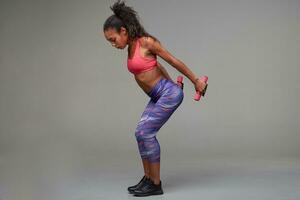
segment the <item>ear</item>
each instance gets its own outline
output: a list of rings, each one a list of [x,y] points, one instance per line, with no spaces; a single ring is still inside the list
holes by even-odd
[[[127,33],[127,29],[123,27],[121,27],[120,30],[120,34],[122,34],[126,35]]]

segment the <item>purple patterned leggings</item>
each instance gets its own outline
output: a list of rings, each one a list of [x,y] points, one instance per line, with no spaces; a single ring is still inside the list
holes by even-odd
[[[145,109],[138,124],[135,132],[135,136],[137,141],[139,152],[142,159],[146,159],[152,163],[156,162],[160,162],[160,146],[158,141],[156,137],[156,134],[158,131],[170,117],[173,113],[179,106],[182,102],[184,97],[183,91],[180,86],[168,79],[162,78],[156,84],[148,94],[150,100]]]

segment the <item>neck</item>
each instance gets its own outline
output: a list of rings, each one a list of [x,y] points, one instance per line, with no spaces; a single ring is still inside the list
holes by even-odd
[[[128,45],[128,50],[132,48],[136,40],[137,42],[137,39],[136,39],[129,39],[127,43]]]

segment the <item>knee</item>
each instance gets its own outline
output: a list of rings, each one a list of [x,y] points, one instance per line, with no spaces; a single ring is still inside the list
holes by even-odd
[[[135,137],[137,141],[143,141],[145,139],[144,135],[144,131],[142,130],[136,130],[135,133]]]
[[[151,142],[155,140],[156,140],[156,131],[142,130],[136,130],[135,132],[135,136],[137,141],[140,142],[142,141],[146,143],[147,142]]]

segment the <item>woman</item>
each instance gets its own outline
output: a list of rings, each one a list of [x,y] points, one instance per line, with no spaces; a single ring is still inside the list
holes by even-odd
[[[143,113],[135,131],[135,135],[144,170],[144,175],[137,185],[128,187],[128,191],[136,196],[145,196],[163,194],[160,177],[160,146],[155,135],[158,131],[182,102],[184,97],[183,91],[180,86],[173,82],[166,70],[157,60],[157,54],[180,72],[190,79],[195,86],[195,90],[204,96],[206,83],[198,79],[196,75],[182,62],[169,53],[155,37],[146,32],[140,23],[136,12],[133,8],[126,5],[118,0],[111,8],[114,14],[105,21],[103,28],[105,38],[116,48],[123,49],[128,45],[128,51],[127,66],[129,71],[134,74],[135,79],[140,88],[151,98]]]

